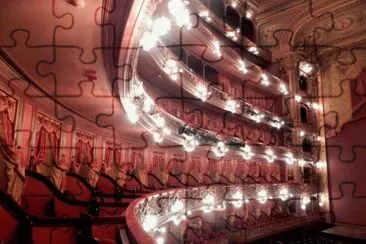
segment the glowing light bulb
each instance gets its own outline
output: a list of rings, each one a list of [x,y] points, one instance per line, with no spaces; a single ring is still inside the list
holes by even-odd
[[[283,123],[283,121],[273,121],[272,124],[272,126],[278,129],[280,129],[282,127]]]
[[[295,95],[295,100],[296,102],[300,102],[302,99],[303,98],[299,95]]]
[[[237,110],[240,106],[241,105],[237,102],[233,100],[230,99],[226,101],[226,108],[224,108],[232,113],[236,113]]]
[[[303,137],[305,134],[305,132],[301,130],[299,133],[300,137]]]
[[[131,91],[134,97],[141,97],[143,96],[145,92],[143,87],[143,83],[139,81],[134,81],[133,83],[132,90],[133,91]]]
[[[253,154],[249,145],[244,146],[246,147],[242,147],[240,148],[242,152],[241,151],[241,156],[244,158],[242,159],[249,160],[253,157]]]
[[[157,37],[163,36],[168,33],[168,32],[171,28],[171,25],[170,20],[165,17],[160,17],[153,23],[152,30],[153,35],[159,36]]]
[[[269,83],[268,76],[266,74],[262,74],[261,77],[261,84],[263,84],[265,86],[269,86],[270,82]]]
[[[164,244],[165,242],[165,241],[164,237],[158,237],[156,240],[157,244]]]
[[[301,207],[304,211],[306,209],[306,205],[310,203],[310,198],[307,196],[303,196],[301,200]]]
[[[233,205],[238,208],[242,206],[243,204],[243,194],[241,192],[237,191],[233,196]]]
[[[202,204],[210,205],[214,205],[215,203],[215,199],[213,195],[211,194],[207,194],[202,201],[204,203]]]
[[[166,135],[171,135],[171,131],[167,128],[165,128],[167,127],[163,128],[163,133]]]
[[[163,227],[158,230],[160,233],[166,233],[166,227]]]
[[[247,19],[251,19],[253,16],[252,12],[248,10],[247,12],[246,10],[246,17]]]
[[[154,104],[151,98],[149,97],[145,97],[143,101],[143,108],[142,108],[144,112],[149,113],[152,111]]]
[[[238,37],[237,36],[237,32],[235,31],[227,31],[226,34],[226,36],[230,38],[235,41],[237,41]]]
[[[280,197],[282,201],[286,201],[288,198],[289,197],[288,190],[287,188],[283,188],[281,189],[279,195],[280,193]]]
[[[237,6],[237,2],[236,1],[232,1],[231,6],[234,8],[238,7]]]
[[[257,200],[262,204],[263,204],[268,200],[268,196],[267,192],[263,189],[262,190],[258,192],[257,197],[258,195]]]
[[[196,91],[195,95],[203,101],[206,101],[211,94],[212,93],[208,91],[207,87],[202,84],[199,84],[196,89]]]
[[[161,143],[164,139],[163,135],[162,135],[158,132],[154,132],[153,134],[153,138],[156,143]]]
[[[191,24],[189,12],[185,5],[186,5],[184,1],[180,0],[171,0],[168,4],[168,8],[170,13],[175,17],[177,25],[180,27],[185,26],[188,28],[189,28],[193,25]]]
[[[206,11],[201,11],[199,14],[199,16],[203,18],[209,22],[211,21],[211,17],[209,15],[209,11],[205,10]]]
[[[172,206],[171,209],[172,212],[178,212],[183,210],[184,209],[184,205],[182,201],[180,200],[176,200]]]
[[[228,152],[228,148],[226,146],[224,142],[221,141],[220,140],[212,150],[217,157],[222,157]]]
[[[157,217],[152,215],[146,215],[143,221],[143,225],[142,223],[143,229],[147,232],[148,232],[153,229],[157,226]]]
[[[258,113],[253,115],[252,114],[252,118],[256,123],[260,123],[265,116],[266,115]]]
[[[312,106],[314,110],[319,111],[320,109],[320,105],[317,103],[312,103]]]
[[[253,46],[251,47],[250,48],[249,46],[248,51],[256,55],[259,53],[258,48]]]
[[[276,155],[274,153],[271,149],[267,149],[269,150],[266,150],[266,156],[265,156],[268,162],[270,163],[274,162],[275,158],[276,160]]]
[[[158,36],[157,36],[152,33],[147,31],[148,32],[144,32],[141,39],[140,40],[140,44],[146,52],[150,50],[154,47],[155,47],[158,41]]]
[[[164,70],[166,74],[168,74],[174,81],[178,80],[180,71],[178,66],[178,62],[176,60],[172,59],[168,59],[165,63],[163,70]]]
[[[198,146],[199,144],[197,140],[196,140],[194,136],[184,134],[184,136],[183,134],[184,140],[182,144],[184,148],[185,151],[190,152],[194,151],[197,145]]]
[[[292,165],[296,160],[291,152],[288,152],[286,155],[286,156],[285,160],[287,164]]]
[[[166,124],[165,120],[160,114],[156,113],[153,117],[152,115],[152,118],[154,122],[159,128],[163,128],[165,125]]]
[[[239,70],[243,73],[247,73],[248,71],[248,69],[247,69],[245,64],[244,61],[240,60],[238,61],[239,65]]]
[[[316,164],[316,167],[319,169],[323,168],[326,164],[326,163],[322,161],[318,161]]]
[[[313,68],[309,63],[305,62],[301,62],[300,65],[300,67],[299,68],[304,72],[308,74],[312,72]]]
[[[279,86],[279,89],[282,94],[287,95],[289,94],[287,93],[289,93],[285,84],[281,83]]]
[[[305,164],[306,163],[305,160],[301,159],[297,161],[299,162],[298,163],[300,167],[303,167]]]
[[[319,205],[320,207],[324,206],[325,201],[325,197],[324,194],[320,193],[319,195],[318,202],[319,200]]]
[[[220,57],[222,54],[220,50],[220,44],[218,40],[214,40],[212,43],[212,48],[213,52],[216,56]]]
[[[133,123],[133,124],[137,122],[139,118],[139,113],[138,115],[137,107],[131,100],[127,98],[128,99],[124,99],[123,102],[125,110],[126,110],[127,116],[131,123]]]

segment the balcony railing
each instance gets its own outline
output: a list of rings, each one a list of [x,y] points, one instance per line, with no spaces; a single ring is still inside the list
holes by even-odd
[[[235,109],[235,113],[239,114],[245,118],[255,122],[254,116],[258,114],[262,114],[264,116],[261,122],[262,123],[269,126],[273,126],[273,123],[281,118],[278,114],[256,107],[246,102],[241,99],[235,99],[227,93],[221,90],[217,87],[209,85],[206,81],[199,77],[186,67],[186,65],[180,62],[176,61],[179,66],[175,69],[180,73],[168,74],[176,76],[181,77],[180,83],[181,83],[183,88],[191,94],[197,97],[197,86],[202,85],[207,88],[207,90],[212,93],[207,99],[207,103],[211,104],[224,110],[227,110],[227,106],[226,102],[231,99],[237,102],[240,107],[241,108]],[[168,57],[172,57],[173,61],[174,54],[170,51],[166,49],[163,54],[160,48],[150,52],[152,57],[162,70],[165,70],[167,65]]]
[[[227,208],[230,208],[229,212],[234,209],[240,210],[241,207],[235,207],[235,203],[242,201],[243,206],[247,204],[256,204],[258,200],[258,193],[263,190],[271,197],[264,201],[278,201],[285,204],[286,200],[298,201],[303,194],[313,194],[313,189],[306,192],[301,191],[299,185],[285,184],[268,184],[264,185],[250,185],[246,186],[240,185],[222,186],[196,187],[174,190],[169,190],[157,192],[147,195],[136,200],[130,204],[126,212],[127,224],[134,240],[140,243],[152,243],[163,234],[171,231],[169,222],[173,222],[178,225],[187,218],[182,216],[198,216],[212,212],[222,217]],[[276,221],[269,219],[260,221],[253,226],[249,226],[239,230],[241,239],[251,240],[278,232],[283,231],[322,219],[321,215],[317,213],[313,213],[302,217],[287,215],[289,217],[279,217]],[[287,188],[292,195],[284,201],[279,199],[279,193],[282,188]],[[231,235],[237,236],[228,229],[217,230],[224,233],[228,239]],[[241,192],[244,197],[238,200],[238,196],[237,192]],[[159,231],[165,226],[170,228],[164,232]],[[260,208],[263,205],[253,205]],[[228,221],[223,218],[220,221]]]
[[[216,32],[216,34],[220,35],[224,38],[228,40],[227,44],[237,48],[246,53],[240,53],[240,55],[244,54],[251,61],[260,65],[266,65],[270,64],[272,60],[272,56],[271,52],[263,48],[258,46],[253,42],[246,37],[237,32],[238,37],[234,39],[227,36],[227,31],[236,31],[234,28],[225,23],[224,23],[223,19],[210,12],[208,8],[198,0],[192,0],[189,5],[191,12],[199,14],[203,12],[208,12],[210,19],[208,22],[207,18],[200,17],[200,21],[208,28],[212,31]],[[254,53],[249,51],[249,49],[255,47],[257,51]],[[252,57],[257,57],[263,61],[257,60]]]

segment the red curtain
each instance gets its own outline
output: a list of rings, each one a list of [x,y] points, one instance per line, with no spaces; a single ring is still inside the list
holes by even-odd
[[[165,167],[165,160],[163,156],[161,155],[160,155],[158,160],[159,164],[159,167],[162,169],[166,168]]]
[[[0,112],[0,128],[2,128],[1,134],[3,135],[6,142],[8,146],[11,146],[13,143],[14,128],[15,124],[12,122],[9,114],[7,110],[5,110]]]
[[[116,164],[116,165],[120,166],[121,164],[121,148],[119,147],[115,149],[114,152],[114,160]]]
[[[75,159],[77,163],[86,163],[91,164],[93,160],[93,147],[89,142],[85,142],[80,139],[79,139],[75,146],[76,148]]]
[[[57,138],[56,131],[54,131],[50,132],[46,130],[44,126],[42,126],[39,131],[38,136],[38,138],[36,148],[36,152],[35,156],[38,162],[44,162],[47,158],[48,157],[52,157],[57,161],[59,157],[60,139],[61,138]],[[51,152],[54,155],[50,155]]]
[[[153,157],[152,164],[153,168],[157,168],[158,167],[159,161],[158,155],[156,155]]]
[[[106,170],[110,168],[112,164],[113,158],[113,148],[109,147],[107,149],[106,147],[105,153],[105,157],[104,161],[105,167]]]

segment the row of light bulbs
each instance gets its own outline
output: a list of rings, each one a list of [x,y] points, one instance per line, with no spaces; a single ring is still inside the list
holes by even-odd
[[[171,28],[171,24],[169,20],[165,17],[160,17],[153,23],[149,23],[150,31],[146,31],[143,35],[140,42],[144,50],[149,50],[156,45],[160,37],[165,35]],[[189,10],[184,6],[188,3],[186,1],[178,0],[171,0],[168,5],[169,11],[175,18],[178,26],[185,26],[189,28],[191,24],[189,17]],[[176,61],[171,59],[166,62],[165,71],[170,75],[173,80],[177,80],[182,69],[179,69]],[[206,87],[201,85],[197,89],[196,93],[203,101],[207,100],[210,94]],[[236,112],[240,105],[237,101],[232,100],[228,100],[226,106],[228,111]],[[213,53],[217,55],[217,56],[221,56],[222,54],[220,50],[220,44],[216,39],[212,44]],[[262,73],[261,83],[268,87],[269,84],[268,76]],[[247,72],[244,61],[239,60],[239,70],[243,72]],[[285,96],[288,92],[285,84],[281,83],[279,89]],[[254,115],[252,119],[259,123],[261,120],[262,116],[258,115]],[[274,127],[280,128],[281,123],[273,123]],[[155,138],[161,138],[160,136]]]
[[[231,200],[225,200],[222,204],[218,204],[213,194],[209,193],[205,195],[201,201],[201,205],[200,210],[205,213],[209,213],[215,210],[224,211],[226,207],[231,205],[237,208],[241,208],[244,203],[249,203],[249,199],[246,199],[241,191],[237,190],[232,196]],[[193,212],[189,210],[187,212],[183,201],[179,199],[176,199],[170,208],[170,212],[174,215],[169,219],[177,226],[184,220],[187,218],[186,215],[190,216]],[[280,200],[285,201],[295,196],[290,193],[288,189],[284,187],[278,193],[277,197],[271,197],[265,189],[258,191],[256,200],[261,204],[265,204],[269,199],[282,199]],[[163,234],[167,232],[165,227],[158,228],[158,216],[149,214],[145,216],[142,223],[143,229],[147,232],[151,232],[157,234]],[[301,209],[306,210],[306,206],[311,202],[309,195],[305,194],[300,198],[300,203]],[[320,207],[324,206],[326,200],[324,194],[320,193],[321,194],[316,194],[318,197],[318,203]],[[156,240],[158,244],[159,243],[164,243],[165,240],[163,236],[159,236]]]
[[[163,141],[165,136],[170,136],[172,132],[168,128],[164,117],[158,113],[154,113],[150,116],[157,128],[156,130],[152,132],[153,138],[155,142],[160,143]],[[193,152],[200,144],[197,138],[193,135],[184,133],[181,135],[182,139],[181,143],[185,151],[189,152]],[[151,113],[153,111],[152,107],[154,104],[151,98],[144,91],[142,86],[137,85],[142,91],[142,92],[138,89],[131,89],[136,91],[135,95],[139,95],[144,97],[143,101],[142,110],[147,113]],[[135,103],[129,99],[125,99],[125,107],[130,121],[136,123],[139,117],[137,107]],[[215,154],[216,157],[223,157],[230,151],[224,142],[225,141],[219,141],[211,147],[211,151]],[[255,155],[252,150],[250,144],[245,146],[240,148],[239,153],[245,160],[251,160]],[[269,148],[265,151],[264,158],[270,163],[274,162],[278,157],[273,150]],[[306,163],[308,163],[303,160],[298,160],[294,158],[293,154],[290,152],[286,155],[285,160],[288,164],[292,164],[297,161],[301,167]],[[300,131],[300,136],[304,136],[306,132]]]
[[[181,73],[183,72],[183,68],[179,68],[178,62],[172,59],[168,59],[165,63],[163,69],[167,75],[169,75],[172,80],[176,81]],[[209,90],[207,86],[201,83],[196,86],[194,95],[202,101],[207,101],[212,94]],[[238,100],[228,99],[224,108],[232,113],[239,113],[241,106],[241,104]],[[261,113],[256,109],[253,111],[256,113],[249,117],[256,122],[259,123],[265,118],[265,115]],[[279,129],[283,126],[285,122],[280,120],[277,116],[273,116],[273,121],[270,125],[278,129]],[[281,82],[279,90],[285,95],[289,94],[288,93],[286,86]],[[239,68],[242,72],[246,70],[244,62],[241,59],[239,63]],[[262,80],[269,83],[267,75],[262,75]]]
[[[170,22],[166,17],[161,17],[153,23],[149,24],[151,30],[144,33],[141,43],[145,49],[149,49],[155,45],[160,37],[166,34],[170,28]],[[185,7],[186,3],[180,0],[171,0],[168,6],[171,14],[176,17],[178,26],[186,25],[188,27],[190,26],[190,22],[187,16],[188,11]],[[158,129],[153,132],[153,138],[157,143],[161,143],[163,140],[165,135],[170,135],[171,131],[165,127],[165,121],[163,117],[156,113],[152,118]],[[139,117],[136,105],[132,99],[125,99],[124,102],[127,114],[131,122],[136,123]],[[183,138],[183,146],[186,151],[191,152],[200,144],[193,136],[185,135]],[[172,60],[168,60],[166,67],[166,72],[173,76],[172,79],[177,79],[179,72],[183,72],[178,67],[176,61]],[[219,142],[212,149],[216,156],[221,157],[225,155],[228,151],[228,150],[223,142]],[[196,93],[203,101],[208,99],[211,94],[205,86],[199,85]],[[145,93],[142,110],[147,113],[151,112],[154,103]],[[234,113],[236,112],[240,105],[237,101],[229,99],[226,103],[226,109]],[[133,90],[134,96],[141,97],[144,93],[144,91],[141,82],[137,82]],[[265,156],[269,162],[273,162],[276,157],[272,150],[267,150]],[[264,115],[259,113],[252,115],[252,119],[258,123],[265,117]],[[220,45],[218,41],[213,43],[214,52],[218,55],[222,55],[220,49]],[[284,123],[284,121],[275,121],[271,123],[273,127],[280,128]],[[239,63],[239,69],[243,72],[247,72],[244,61],[240,60]],[[248,147],[246,147],[243,152],[243,157],[248,158],[254,154],[248,151]],[[265,74],[262,74],[262,83],[265,85],[269,83],[268,78]],[[280,84],[280,89],[284,94],[288,93],[286,86],[284,84]],[[148,40],[153,40],[151,44]]]
[[[163,142],[164,136],[170,136],[171,132],[166,125],[165,118],[158,113],[154,113],[151,117],[157,128],[157,130],[153,132],[153,138],[155,142],[159,143]],[[194,135],[189,135],[184,133],[182,136],[182,144],[185,151],[190,152],[194,151],[196,147],[200,144]],[[127,114],[131,122],[137,122],[138,118],[137,107],[135,103],[131,102],[131,100],[126,100],[125,108],[127,109]],[[218,141],[216,145],[212,146],[211,151],[218,157],[222,157],[226,155],[229,150],[223,141]],[[144,91],[142,92],[138,92],[135,94],[141,95],[145,94],[145,97],[143,101],[143,109],[146,113],[151,112],[152,99],[148,97]],[[240,153],[242,157],[246,160],[250,160],[254,155],[250,146],[246,145],[245,147],[240,147]],[[273,162],[278,158],[272,149],[267,149],[264,156],[269,163]],[[290,151],[286,156],[285,161],[289,164],[293,164],[296,160],[293,155]],[[300,166],[302,166],[306,163],[302,160],[298,160]],[[299,136],[304,136],[305,134],[302,130]],[[140,89],[144,89],[141,86]]]

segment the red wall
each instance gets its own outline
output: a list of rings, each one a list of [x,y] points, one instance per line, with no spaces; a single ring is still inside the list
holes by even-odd
[[[352,94],[352,100],[354,109],[352,121],[344,124],[340,132],[335,136],[327,139],[327,149],[328,165],[329,183],[331,203],[331,210],[333,214],[333,222],[338,223],[366,226],[366,97],[360,97],[353,89]],[[353,81],[359,83],[359,80]],[[358,99],[357,103],[353,102]],[[358,86],[352,86],[355,88]]]

